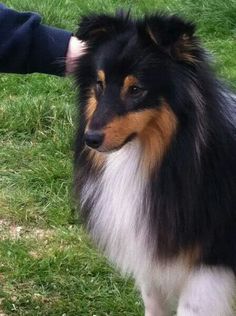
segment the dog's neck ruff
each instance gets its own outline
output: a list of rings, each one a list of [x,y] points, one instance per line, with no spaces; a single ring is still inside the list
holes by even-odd
[[[150,262],[151,253],[150,246],[147,248],[148,226],[149,203],[148,186],[148,180],[142,168],[141,159],[141,146],[138,140],[125,144],[119,151],[107,155],[107,158],[101,175],[97,178],[90,176],[82,191],[82,206],[88,202],[93,207],[90,211],[89,223],[88,225],[92,236],[99,246],[104,249],[105,253],[123,272],[132,274],[141,273],[143,269],[147,269]]]

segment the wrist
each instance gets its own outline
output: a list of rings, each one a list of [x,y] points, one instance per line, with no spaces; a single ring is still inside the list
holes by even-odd
[[[72,74],[75,70],[76,66],[76,62],[80,56],[82,56],[84,52],[85,47],[85,43],[80,40],[74,36],[71,36],[68,46],[68,48],[66,56],[66,75]]]

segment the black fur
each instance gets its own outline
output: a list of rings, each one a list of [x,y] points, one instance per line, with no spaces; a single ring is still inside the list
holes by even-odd
[[[147,107],[154,108],[159,106],[162,98],[168,103],[178,120],[178,131],[164,159],[160,169],[155,170],[150,179],[151,191],[150,242],[156,244],[156,254],[164,259],[171,258],[184,250],[199,247],[201,252],[200,263],[230,267],[236,273],[236,100],[222,84],[216,79],[203,50],[194,34],[195,28],[192,23],[188,23],[175,16],[155,15],[139,20],[133,20],[123,13],[116,16],[98,15],[83,18],[77,36],[88,43],[87,53],[80,59],[76,76],[80,91],[79,105],[80,109],[79,129],[76,142],[75,167],[75,190],[77,195],[88,175],[92,173],[99,177],[99,170],[94,170],[84,150],[83,136],[85,125],[84,110],[87,98],[87,89],[96,82],[96,69],[101,68],[112,74],[118,82],[125,74],[133,73],[138,76],[143,85],[149,89],[142,106],[138,103],[119,111],[115,106],[118,102],[115,98],[115,93],[109,95],[112,111],[121,116],[130,111],[140,111]],[[101,126],[110,114],[103,106],[97,119]]]

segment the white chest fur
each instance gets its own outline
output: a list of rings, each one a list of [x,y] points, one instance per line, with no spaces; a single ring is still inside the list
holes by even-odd
[[[140,167],[140,156],[141,150],[139,142],[135,141],[126,145],[118,151],[108,155],[105,167],[102,175],[99,179],[89,178],[82,192],[82,205],[88,200],[92,203],[93,207],[91,211],[89,223],[91,228],[90,232],[93,238],[96,242],[104,251],[111,261],[117,265],[122,272],[130,274],[140,283],[153,281],[165,291],[169,293],[178,288],[187,275],[184,265],[180,262],[177,262],[163,265],[157,262],[153,262],[152,251],[151,245],[147,243],[148,229],[149,198],[146,178]]]
[[[141,273],[137,270],[143,269],[149,262],[150,255],[147,249],[146,242],[147,226],[143,212],[145,212],[144,205],[148,207],[145,194],[146,186],[147,182],[139,167],[140,155],[140,144],[136,141],[128,144],[118,151],[108,155],[106,165],[103,174],[100,179],[89,179],[82,193],[84,203],[88,199],[93,200],[93,208],[91,213],[90,222],[92,228],[91,233],[96,242],[104,249],[106,254],[123,272],[132,274]]]

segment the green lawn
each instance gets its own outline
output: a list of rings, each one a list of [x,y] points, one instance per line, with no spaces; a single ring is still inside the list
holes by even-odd
[[[75,92],[71,80],[36,74],[28,76],[0,75],[0,233],[0,315],[50,315],[69,316],[142,315],[142,304],[132,282],[121,278],[91,246],[80,226],[76,225],[70,195],[71,187],[72,153],[71,149],[74,127]],[[93,11],[113,12],[117,8],[131,8],[134,14],[139,15],[155,8],[179,13],[195,21],[199,27],[198,33],[203,39],[204,45],[214,53],[214,61],[216,70],[232,87],[236,87],[236,0],[204,0],[136,0],[130,1],[116,0],[4,0],[7,5],[20,10],[40,11],[45,23],[75,31],[80,15]]]

